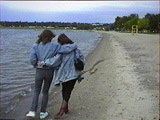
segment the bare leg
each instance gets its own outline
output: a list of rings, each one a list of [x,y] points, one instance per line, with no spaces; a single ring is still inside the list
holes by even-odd
[[[72,80],[68,82],[62,84],[62,94],[63,100],[61,106],[61,107],[58,113],[56,114],[55,119],[59,119],[63,116],[64,112],[65,114],[68,113],[69,109],[68,111],[68,104],[70,97],[72,91],[76,82],[76,80]]]

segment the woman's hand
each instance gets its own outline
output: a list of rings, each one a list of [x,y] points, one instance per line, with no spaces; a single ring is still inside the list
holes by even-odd
[[[38,67],[43,67],[45,65],[44,61],[38,61],[37,64]]]

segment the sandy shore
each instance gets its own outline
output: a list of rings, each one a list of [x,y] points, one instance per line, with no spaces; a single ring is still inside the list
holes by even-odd
[[[131,34],[127,33],[108,32],[103,34],[103,38],[96,48],[92,53],[87,56],[86,63],[86,69],[90,68],[95,63],[100,60],[105,59],[105,61],[101,62],[95,67],[95,71],[92,74],[88,72],[84,75],[85,79],[81,83],[77,83],[73,92],[71,98],[69,106],[69,114],[64,115],[62,119],[67,120],[159,120],[159,75],[158,77],[159,55],[158,51],[159,49],[159,35],[148,35],[140,34],[136,36],[132,36]],[[50,114],[47,120],[54,120],[54,116],[58,111],[62,100],[60,88],[56,88],[53,92],[50,93],[50,97],[48,106],[48,110]],[[15,118],[20,120],[25,119],[25,113],[29,108],[30,101],[22,101],[26,103],[21,107],[17,108],[17,111],[15,110],[6,117],[10,118]],[[20,103],[21,106],[24,103]]]

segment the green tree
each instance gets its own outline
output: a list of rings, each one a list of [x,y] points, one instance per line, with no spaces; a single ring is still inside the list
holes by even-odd
[[[149,30],[154,31],[158,31],[158,24],[160,19],[159,16],[160,18],[160,14],[149,14],[149,13],[145,15],[145,18],[149,20]]]
[[[132,25],[137,25],[139,18],[135,17],[136,18],[133,18],[127,22],[125,27],[127,27],[125,28],[131,30],[132,29]]]
[[[118,17],[115,19],[114,27],[117,28],[122,31],[129,30],[130,30],[132,25],[136,25],[137,23],[138,17],[139,19],[138,14],[132,14],[128,16]]]
[[[138,29],[141,30],[148,29],[149,27],[149,20],[145,18],[141,19],[139,19],[138,22]]]

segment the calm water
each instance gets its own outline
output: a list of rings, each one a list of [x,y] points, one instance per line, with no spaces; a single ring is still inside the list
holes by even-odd
[[[1,39],[0,46],[1,46],[0,51],[1,56],[0,65],[1,69],[0,76],[1,79],[0,84],[1,97],[0,95],[1,103],[1,107],[3,110],[3,112],[7,113],[15,107],[16,103],[18,103],[21,99],[24,96],[32,90],[32,87],[34,83],[34,73],[35,73],[33,68],[30,64],[29,59],[30,50],[35,42],[38,38],[37,36],[43,31],[39,30],[21,30],[15,29],[17,30],[11,29],[3,29],[1,30],[0,41]],[[76,42],[79,47],[79,48],[85,55],[85,56],[93,50],[96,46],[98,42],[101,38],[101,34],[94,32],[83,32],[79,31],[75,32],[57,31],[52,31],[57,35],[61,33],[64,33],[69,36],[72,40]]]

